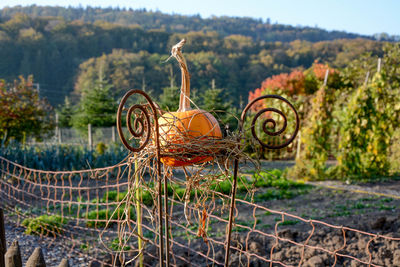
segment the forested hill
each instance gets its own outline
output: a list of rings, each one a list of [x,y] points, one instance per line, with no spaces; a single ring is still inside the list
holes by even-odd
[[[339,31],[328,31],[314,27],[306,27],[277,24],[272,24],[268,18],[259,19],[223,16],[223,17],[202,18],[198,15],[192,16],[186,16],[174,14],[172,15],[159,12],[147,11],[145,9],[135,10],[130,9],[110,8],[81,7],[77,8],[70,7],[66,8],[62,7],[40,6],[32,5],[24,7],[19,6],[8,8],[3,8],[0,13],[0,17],[4,20],[9,19],[17,13],[22,13],[36,17],[61,17],[68,21],[79,20],[90,23],[92,23],[99,20],[126,26],[133,25],[140,25],[144,30],[157,29],[161,29],[171,33],[184,33],[192,31],[203,31],[207,32],[214,31],[223,37],[231,35],[238,34],[251,37],[255,40],[260,40],[270,42],[278,41],[285,42],[290,42],[296,40],[303,40],[314,42],[328,40],[342,39],[365,38],[372,39],[372,37]],[[265,15],[268,16],[268,10]]]
[[[20,75],[26,76],[33,74],[35,83],[40,84],[40,95],[48,98],[51,104],[57,105],[63,102],[65,96],[74,91],[78,94],[84,90],[90,90],[97,80],[105,81],[112,86],[116,97],[130,88],[142,88],[153,92],[156,97],[168,86],[180,84],[179,70],[175,61],[164,62],[169,55],[171,47],[183,38],[187,39],[184,51],[191,74],[191,84],[193,89],[201,93],[213,85],[224,90],[234,103],[238,105],[240,97],[246,102],[248,92],[257,88],[264,79],[272,75],[290,71],[298,67],[309,68],[316,59],[322,63],[328,63],[334,67],[341,67],[367,51],[375,55],[382,55],[382,42],[362,38],[312,42],[305,40],[307,29],[278,25],[270,25],[251,19],[219,18],[204,20],[198,17],[189,17],[141,11],[129,11],[106,9],[83,9],[40,7],[31,6],[26,8],[3,9],[0,24],[0,78],[11,82]],[[269,42],[241,34],[232,34],[227,25],[242,24],[236,28],[236,32],[245,31],[250,34],[252,28],[262,27],[274,29],[281,27],[282,31],[260,31],[253,34],[261,36],[263,32],[268,36],[267,40],[295,40],[290,42],[273,41]],[[135,25],[128,26],[103,21],[110,15],[110,21],[121,23],[129,18],[142,17],[141,26]],[[329,36],[334,40],[336,35],[317,29],[308,29]],[[169,29],[147,29],[150,28],[162,28],[163,23],[181,30]],[[104,19],[91,22],[71,19],[84,17],[86,21],[95,20],[95,16]],[[226,25],[218,32],[211,30],[219,25]],[[18,13],[13,16],[11,14],[21,10],[32,15]],[[208,31],[196,31],[200,26]],[[67,18],[43,15],[62,15]],[[234,24],[223,24],[226,19]],[[183,33],[186,29],[191,31]]]

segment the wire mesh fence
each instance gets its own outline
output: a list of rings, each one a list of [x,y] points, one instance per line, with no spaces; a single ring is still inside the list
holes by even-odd
[[[151,183],[143,184],[140,204],[143,214],[141,221],[142,233],[137,231],[137,214],[134,207],[128,209],[124,206],[129,193],[131,161],[126,161],[111,167],[79,171],[55,172],[31,169],[14,163],[0,157],[0,168],[1,172],[0,187],[1,206],[7,211],[7,219],[23,225],[28,233],[51,237],[60,240],[64,247],[88,258],[100,261],[108,254],[116,255],[119,262],[137,261],[142,254],[145,266],[154,266],[158,259],[157,254],[158,240],[157,209],[153,200],[157,191]],[[330,224],[317,220],[306,219],[292,214],[271,209],[257,203],[250,197],[243,196],[236,199],[234,229],[232,238],[231,257],[231,266],[306,266],[314,256],[319,255],[325,259],[321,266],[395,266],[396,255],[387,255],[383,257],[381,252],[383,248],[393,251],[400,249],[400,238],[393,235],[380,235],[343,226]],[[205,202],[185,201],[181,185],[185,183],[183,174],[175,173],[170,177],[169,200],[171,233],[170,248],[171,264],[175,266],[187,265],[192,266],[222,266],[225,246],[225,234],[228,218],[229,191],[219,187],[211,189],[211,193]],[[277,219],[271,230],[265,229],[261,218],[266,214],[276,215]],[[296,234],[286,226],[288,221],[298,221]],[[138,249],[138,240],[143,240],[144,249]],[[149,181],[149,173],[143,177]],[[196,191],[191,194],[201,194]],[[121,235],[126,238],[121,241]],[[104,261],[105,265],[112,265]]]
[[[86,146],[95,145],[99,143],[106,143],[116,142],[118,134],[115,127],[94,127],[89,124],[86,130],[80,130],[73,128],[56,128],[53,133],[47,135],[40,138],[29,138],[27,143],[31,145],[40,144],[58,144],[77,145],[81,145]]]

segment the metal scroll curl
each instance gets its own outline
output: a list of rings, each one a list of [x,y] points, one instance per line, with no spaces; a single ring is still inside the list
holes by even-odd
[[[148,143],[151,137],[151,130],[154,126],[158,129],[158,125],[152,126],[151,120],[151,116],[154,116],[153,120],[155,124],[158,124],[157,117],[157,109],[155,104],[147,94],[141,90],[134,90],[134,89],[127,92],[121,100],[118,108],[117,115],[117,128],[120,139],[124,145],[127,149],[133,152],[138,152],[142,150]],[[128,99],[135,94],[143,96],[146,100],[148,104],[135,104],[129,107],[124,107]],[[128,131],[131,136],[127,139],[123,132],[122,125],[122,121],[123,111],[126,111],[126,124]],[[132,146],[128,141],[133,139],[140,139],[140,144],[136,147]],[[156,134],[156,140],[158,140],[158,131]]]
[[[257,135],[255,128],[257,120],[264,118],[262,115],[268,112],[278,114],[283,120],[282,126],[276,131],[277,122],[274,118],[266,118],[262,123],[262,129],[265,134],[269,136],[278,136],[284,133],[287,128],[287,115],[280,110],[276,108],[271,107],[262,109],[257,112],[251,122],[251,129],[252,135],[259,143],[262,146],[269,149],[280,149],[285,147],[292,143],[296,136],[298,132],[299,128],[299,117],[297,111],[291,103],[285,98],[281,96],[277,95],[265,95],[255,99],[247,105],[243,111],[241,116],[240,127],[240,131],[243,131],[243,125],[247,114],[250,109],[255,103],[259,101],[263,101],[266,99],[276,99],[283,102],[287,104],[294,113],[296,122],[295,129],[291,136],[284,143],[276,145],[264,143]]]

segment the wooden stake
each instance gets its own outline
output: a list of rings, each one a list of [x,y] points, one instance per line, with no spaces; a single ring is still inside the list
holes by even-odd
[[[381,58],[378,58],[377,72],[379,73],[381,69]]]
[[[68,260],[64,258],[60,263],[58,267],[69,267],[70,266]]]
[[[90,122],[88,125],[88,145],[90,150],[92,150],[93,146],[92,134],[92,130],[91,127],[92,129]]]
[[[7,251],[7,252],[5,255],[5,265],[2,266],[11,267],[22,267],[22,262],[20,250],[19,246],[18,241],[15,240]]]
[[[112,126],[112,142],[115,143],[116,141],[115,126]]]
[[[326,86],[327,84],[329,73],[329,69],[328,67],[325,74],[323,86]]]
[[[40,247],[37,247],[29,258],[26,264],[26,267],[46,267],[46,265],[42,251]]]
[[[301,141],[301,132],[299,129],[298,136],[297,148],[296,155],[296,159],[300,158]]]
[[[364,87],[367,86],[368,81],[369,77],[369,70],[366,75],[364,83]]]

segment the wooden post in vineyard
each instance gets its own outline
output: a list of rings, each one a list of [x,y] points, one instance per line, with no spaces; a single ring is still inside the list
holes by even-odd
[[[90,122],[88,125],[88,145],[90,150],[92,150],[93,146],[92,132],[92,128]]]
[[[116,131],[115,126],[112,126],[111,130],[112,128],[112,142],[115,143],[116,141]]]
[[[301,143],[301,132],[299,129],[298,133],[297,142],[297,146],[295,159],[298,159],[300,157]]]

